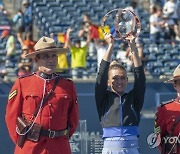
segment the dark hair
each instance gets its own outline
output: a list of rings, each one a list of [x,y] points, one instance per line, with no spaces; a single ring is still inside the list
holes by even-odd
[[[23,13],[21,8],[20,7],[17,11],[17,14],[18,12]]]
[[[138,7],[137,6],[137,2],[136,1],[132,1],[130,5],[134,8]]]
[[[40,54],[38,54],[37,53],[36,58],[40,59]]]
[[[90,15],[88,13],[84,13],[83,16],[85,16],[90,19]]]
[[[178,80],[179,80],[180,80],[180,79],[179,79],[175,80],[174,79],[174,84],[177,84]]]
[[[160,11],[162,12],[162,7],[161,7],[157,5],[158,6],[154,6],[152,7],[153,13],[157,13],[155,12]]]
[[[81,43],[80,39],[76,39],[75,41],[74,39],[74,43],[76,43],[80,44]]]

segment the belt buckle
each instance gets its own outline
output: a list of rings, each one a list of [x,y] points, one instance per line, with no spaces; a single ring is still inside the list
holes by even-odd
[[[55,131],[49,130],[49,138],[54,138],[55,136]]]

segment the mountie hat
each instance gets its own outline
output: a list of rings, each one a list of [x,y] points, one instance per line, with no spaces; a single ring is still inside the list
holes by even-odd
[[[61,48],[57,47],[55,41],[51,38],[43,36],[44,37],[40,38],[40,40],[36,43],[34,47],[35,51],[30,53],[25,56],[28,58],[35,58],[37,54],[39,54],[47,52],[54,52],[61,53],[66,52],[69,50],[65,48]]]
[[[180,80],[180,63],[176,68],[173,73],[173,78],[172,78],[168,80],[164,82],[166,83],[171,83],[177,80]]]

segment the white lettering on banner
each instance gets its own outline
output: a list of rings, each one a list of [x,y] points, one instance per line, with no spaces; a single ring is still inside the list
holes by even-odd
[[[150,148],[154,148],[158,146],[159,146],[160,142],[161,142],[160,135],[161,134],[151,133],[147,138],[147,142]]]
[[[82,133],[78,132],[77,132],[72,136],[72,138],[71,139],[75,141],[80,141],[81,139],[82,134],[81,136]]]
[[[167,143],[173,144],[174,143],[179,143],[180,145],[180,138],[176,137],[163,137],[164,142]]]
[[[167,143],[168,139],[169,138],[163,137],[164,142]]]
[[[170,137],[171,136],[166,136],[161,138],[159,133],[150,133],[152,134],[148,135],[147,140],[147,142],[150,148],[154,148],[158,146],[159,146],[162,141],[165,143],[176,144],[176,143],[180,144],[180,132],[178,136],[174,136]]]
[[[70,141],[71,151],[74,152],[80,152],[79,143],[75,143],[73,142],[71,143]]]
[[[97,139],[98,136],[101,140],[100,132],[99,131],[95,132],[94,131],[85,133],[86,132],[80,132],[76,131],[73,136],[72,136],[70,140],[75,141],[79,141],[88,139],[87,140]]]
[[[72,136],[69,141],[70,142],[71,150],[73,154],[78,154],[82,153],[82,154],[86,153],[85,151],[87,150],[87,146],[90,145],[92,148],[92,146],[96,149],[97,149],[99,145],[100,148],[101,143],[100,141],[102,140],[102,136],[101,136],[99,131],[97,132],[91,131],[93,132],[76,131]],[[91,142],[95,143],[92,145],[90,144],[92,144]],[[97,142],[98,140],[98,144]]]

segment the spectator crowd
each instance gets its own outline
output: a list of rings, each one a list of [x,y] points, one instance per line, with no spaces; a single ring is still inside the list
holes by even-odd
[[[93,21],[91,15],[83,13],[82,15],[81,24],[78,25],[78,29],[76,32],[73,26],[71,26],[64,31],[63,42],[60,43],[57,37],[57,33],[52,33],[48,35],[55,40],[59,46],[62,46],[69,49],[69,52],[65,53],[58,54],[58,58],[57,73],[59,73],[66,77],[72,77],[73,79],[82,78],[88,78],[90,70],[94,71],[95,73],[98,71],[99,65],[101,60],[104,55],[107,48],[107,44],[101,37],[98,31],[100,24]],[[12,20],[14,24],[16,31],[15,29],[16,36],[12,29],[4,29],[1,33],[1,40],[5,41],[6,46],[5,47],[6,54],[4,64],[5,68],[0,68],[1,77],[5,77],[8,73],[7,69],[11,64],[11,63],[15,62],[15,72],[17,76],[21,76],[26,74],[31,73],[36,70],[36,67],[31,59],[26,59],[25,54],[29,53],[34,52],[34,46],[36,42],[33,38],[33,22],[34,18],[33,15],[32,4],[27,0],[22,0],[22,8],[18,9]],[[149,26],[149,34],[148,38],[151,43],[157,45],[161,44],[160,40],[164,40],[163,43],[168,44],[175,46],[180,39],[179,24],[179,18],[178,1],[174,0],[161,1],[159,0],[150,0],[149,17],[149,23],[147,27]],[[126,67],[128,72],[132,72],[132,56],[128,44],[124,40],[119,42],[115,43],[115,51],[112,57],[112,60],[117,60],[121,63]],[[138,40],[136,40],[139,55],[144,65],[146,66],[148,59],[144,53],[144,44],[147,44],[140,36]],[[138,10],[138,1],[132,1],[127,9],[129,9],[136,13],[139,17]],[[0,5],[0,11],[5,14],[9,13],[4,9],[3,5]],[[17,44],[19,44],[21,51],[17,59]],[[62,33],[61,31],[58,33]]]

